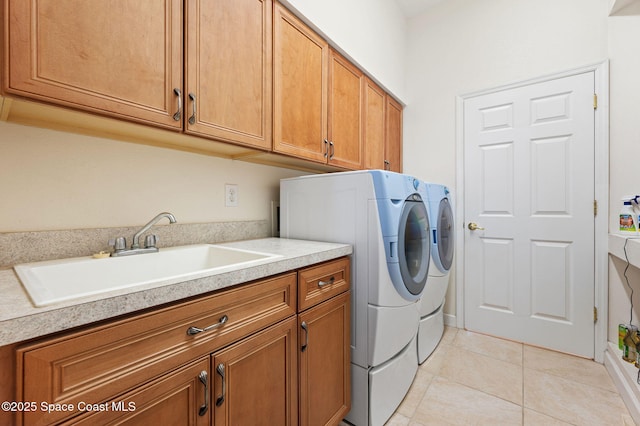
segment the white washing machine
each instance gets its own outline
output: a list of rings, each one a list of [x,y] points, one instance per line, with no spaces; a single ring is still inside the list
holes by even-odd
[[[418,364],[423,363],[436,348],[443,334],[444,328],[443,310],[454,253],[454,219],[450,193],[447,187],[439,184],[425,183],[427,192],[427,201],[431,223],[431,260],[426,287],[421,297],[419,310],[420,314],[420,320],[417,343]]]
[[[423,201],[427,195],[424,183],[410,176],[390,172],[374,170],[315,175],[281,180],[280,201],[280,237],[346,243],[353,245],[351,286],[352,408],[345,419],[351,423],[360,426],[384,424],[396,409],[406,394],[416,374],[416,341],[419,319],[418,302],[427,280],[430,261],[431,236],[426,205]]]

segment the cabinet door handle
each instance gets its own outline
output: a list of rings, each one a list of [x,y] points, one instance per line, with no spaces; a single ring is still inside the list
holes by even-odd
[[[335,152],[335,146],[333,142],[331,141],[330,140],[329,145],[330,150],[329,159],[333,159]]]
[[[388,160],[384,160],[384,166],[385,170],[390,170],[390,162]]]
[[[182,108],[182,95],[180,89],[176,88],[174,88],[174,92],[175,94],[178,98],[178,109],[174,115],[173,114],[173,119],[178,122],[181,118]]]
[[[200,407],[199,412],[199,416],[203,416],[208,411],[209,401],[209,396],[210,394],[209,389],[209,385],[208,376],[207,372],[203,370],[200,373],[198,377],[200,381],[204,386],[204,404]]]
[[[327,139],[324,139],[325,150],[324,154],[324,158],[327,158],[328,156],[328,145],[329,143]]]
[[[192,102],[192,114],[189,118],[188,121],[191,125],[195,124],[196,118],[196,97],[193,93],[189,93],[189,98]]]
[[[330,285],[334,283],[335,282],[335,278],[333,275],[328,281],[324,281],[320,280],[317,285],[321,288],[327,285]]]
[[[225,400],[226,386],[225,373],[225,369],[224,364],[220,363],[217,367],[216,369],[217,373],[221,376],[222,380],[222,394],[217,398],[216,402],[216,406],[220,406],[224,401]]]
[[[195,335],[199,333],[209,331],[223,325],[228,321],[228,317],[227,315],[223,315],[219,320],[218,322],[212,325],[208,326],[204,328],[200,328],[193,326],[189,327],[187,331],[188,336],[189,335]]]
[[[304,320],[301,324],[301,328],[305,331],[305,342],[301,347],[301,352],[304,352],[307,348],[309,340],[309,335],[307,323]]]

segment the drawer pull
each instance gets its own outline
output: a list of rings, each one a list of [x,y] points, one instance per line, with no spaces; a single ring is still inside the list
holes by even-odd
[[[198,377],[200,381],[200,382],[204,384],[204,394],[205,400],[204,404],[200,407],[199,412],[199,416],[204,416],[204,414],[208,411],[209,401],[209,384],[207,371],[202,370]]]
[[[227,315],[223,315],[219,320],[219,322],[204,328],[200,328],[193,326],[188,328],[187,333],[189,335],[195,335],[199,333],[212,330],[223,325],[228,321],[228,317]]]
[[[308,327],[306,322],[304,320],[301,324],[301,328],[305,331],[305,342],[301,347],[301,352],[303,352],[307,349],[309,338],[308,333]]]
[[[323,280],[318,281],[318,287],[322,288],[323,287],[327,285],[330,285],[334,283],[335,281],[335,277],[332,276],[328,281],[321,281]]]
[[[224,364],[220,363],[217,367],[216,369],[217,373],[221,376],[222,380],[222,394],[217,398],[216,402],[216,406],[219,406],[224,402],[225,398],[226,389],[225,370]]]

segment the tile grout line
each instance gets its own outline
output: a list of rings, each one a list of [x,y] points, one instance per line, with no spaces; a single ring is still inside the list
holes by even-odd
[[[402,424],[417,424],[418,412],[418,407],[422,406],[426,399],[426,396],[430,388],[434,386],[434,382],[439,378],[447,380],[474,391],[483,393],[491,397],[500,399],[508,403],[513,403],[504,397],[492,394],[465,383],[442,376],[442,364],[438,369],[432,374],[427,386],[419,401],[414,409],[410,418],[406,418]],[[525,419],[527,416],[525,412],[526,404],[526,393],[527,385],[525,382],[527,375],[525,371],[526,356],[525,352],[529,346],[523,343],[519,343],[521,351],[521,399],[520,403],[521,411],[521,426],[525,426]],[[540,370],[540,373],[548,375],[555,378],[589,388],[608,393],[612,391],[593,384],[580,382],[571,377]],[[559,422],[567,422],[567,420],[556,416],[557,413],[536,409],[541,407],[528,409],[533,419],[543,416],[551,418]],[[497,361],[510,362],[502,358],[501,354],[492,354],[472,351],[474,354],[483,357],[487,357]],[[455,333],[453,338],[448,340],[446,346],[448,350],[454,350],[456,339],[461,338],[462,335]],[[533,368],[537,366],[537,352],[530,355],[534,358],[530,359]],[[531,373],[537,373],[538,369],[532,368]],[[513,421],[517,418],[513,416]],[[531,391],[531,384],[529,388]],[[530,372],[529,376],[532,377]]]

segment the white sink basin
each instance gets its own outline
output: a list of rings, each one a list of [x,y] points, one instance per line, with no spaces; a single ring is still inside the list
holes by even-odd
[[[159,252],[119,257],[96,259],[89,257],[73,258],[16,265],[14,269],[37,307],[58,302],[101,293],[149,284],[167,285],[264,263],[281,255],[256,252],[208,244],[200,244],[167,248],[162,248]]]

